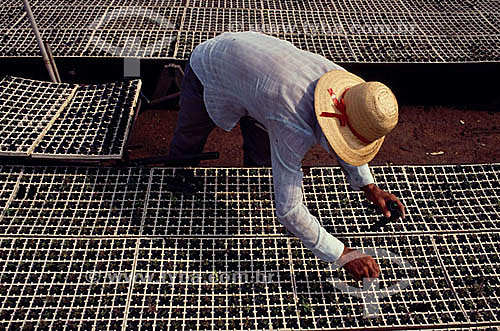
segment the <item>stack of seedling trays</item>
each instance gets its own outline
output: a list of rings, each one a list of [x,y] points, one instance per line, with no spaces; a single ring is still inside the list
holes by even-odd
[[[375,232],[368,228],[380,218],[359,192],[350,191],[340,168],[313,168],[304,170],[304,202],[326,228],[351,248],[379,250],[374,253],[382,270],[377,286],[364,289],[342,270],[319,260],[294,237],[288,234],[274,216],[271,169],[219,168],[215,169],[50,167],[4,166],[0,168],[0,285],[0,325],[1,329],[64,328],[70,329],[129,330],[270,330],[332,329],[337,330],[496,330],[500,323],[500,177],[500,164],[371,167],[379,186],[399,195],[407,208],[407,219],[392,222]],[[193,194],[169,191],[171,179],[181,173],[191,173],[201,181]],[[380,314],[364,318],[364,303],[375,299]],[[356,295],[339,290],[339,283],[356,289]],[[383,257],[386,250],[393,255]]]
[[[141,80],[132,80],[105,84],[81,86],[38,81],[13,77],[5,77],[0,83],[0,156],[9,157],[16,156],[37,159],[69,159],[82,160],[121,159],[127,139],[130,126],[134,117],[141,84]]]
[[[500,2],[496,0],[466,1],[361,0],[351,1],[344,0],[306,1],[276,0],[172,0],[140,1],[132,0],[90,1],[39,0],[31,4],[43,38],[50,43],[55,57],[112,58],[132,57],[146,59],[167,59],[186,60],[194,48],[200,43],[226,31],[260,31],[289,41],[302,49],[323,55],[336,62],[373,63],[428,63],[497,62],[500,58]],[[0,6],[0,57],[31,57],[40,55],[26,15],[17,1],[9,0]]]

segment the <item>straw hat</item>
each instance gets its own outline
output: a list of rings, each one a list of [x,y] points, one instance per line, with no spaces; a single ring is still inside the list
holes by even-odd
[[[333,70],[323,75],[319,80],[315,89],[315,111],[318,122],[332,148],[341,159],[350,164],[356,166],[365,164],[372,160],[380,149],[385,137],[395,126],[398,120],[398,106],[396,98],[390,89],[380,82],[367,82],[355,75],[343,70]]]

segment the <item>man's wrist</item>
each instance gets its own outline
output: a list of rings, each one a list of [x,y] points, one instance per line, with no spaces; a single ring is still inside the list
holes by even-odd
[[[372,183],[370,184],[368,184],[360,188],[366,193],[371,192],[372,192],[378,189],[379,188],[375,185],[377,184]]]

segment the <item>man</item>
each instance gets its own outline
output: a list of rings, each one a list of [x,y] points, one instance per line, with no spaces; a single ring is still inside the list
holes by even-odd
[[[366,82],[321,56],[300,50],[288,42],[256,32],[224,33],[199,45],[193,52],[186,68],[182,87],[178,123],[170,149],[171,157],[200,153],[211,130],[218,126],[229,132],[239,121],[244,140],[244,161],[247,166],[272,166],[277,216],[280,222],[320,259],[329,262],[338,261],[355,279],[379,277],[379,266],[372,257],[359,253],[353,258],[352,250],[326,231],[303,204],[301,191],[302,181],[301,163],[305,154],[312,145],[319,143],[328,151],[335,154],[352,188],[364,191],[368,200],[377,204],[386,216],[391,216],[385,204],[389,200],[396,200],[404,217],[404,207],[395,196],[383,191],[376,186],[367,164],[379,150],[386,134],[397,124],[398,108],[396,100],[389,88],[378,82]]]

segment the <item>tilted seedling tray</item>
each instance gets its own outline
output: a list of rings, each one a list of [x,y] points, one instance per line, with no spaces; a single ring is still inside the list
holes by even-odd
[[[136,109],[141,84],[140,80],[133,80],[114,83],[79,87],[73,98],[66,108],[54,122],[35,149],[32,155],[35,158],[53,158],[118,159],[122,157],[132,119]]]
[[[53,119],[58,116],[70,100],[77,87],[67,84],[61,84],[37,81],[7,76],[0,83],[0,155],[7,155],[28,156],[32,151],[47,129]]]
[[[45,82],[6,76],[0,83],[0,119],[3,129],[0,133],[0,155],[29,156],[36,158],[110,159],[118,159],[122,157],[141,87],[141,80],[135,80],[98,85],[80,86]]]

